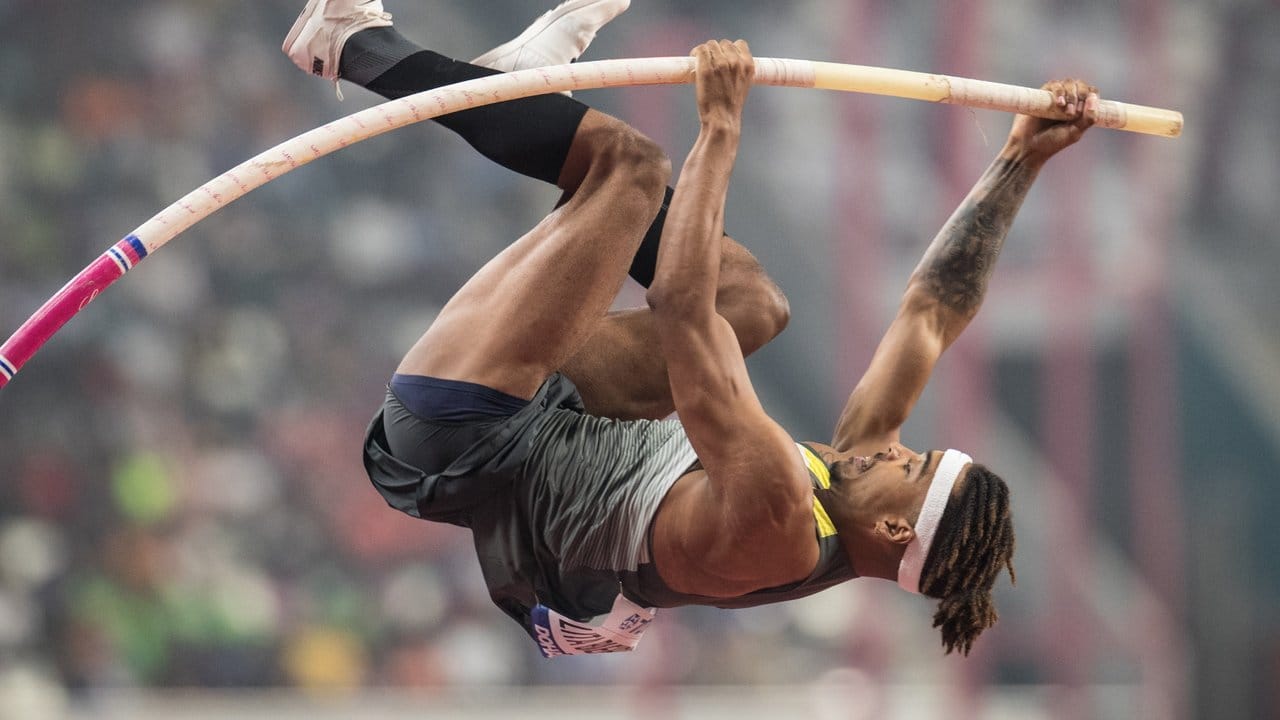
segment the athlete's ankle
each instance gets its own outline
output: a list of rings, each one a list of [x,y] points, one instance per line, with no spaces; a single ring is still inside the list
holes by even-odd
[[[424,49],[402,35],[393,27],[377,27],[360,31],[348,39],[341,55],[340,76],[344,79],[359,85],[365,87],[406,58]]]

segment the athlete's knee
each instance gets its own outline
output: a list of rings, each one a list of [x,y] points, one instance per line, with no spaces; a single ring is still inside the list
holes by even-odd
[[[761,267],[743,282],[747,285],[746,294],[748,301],[753,335],[750,339],[755,346],[751,350],[757,349],[782,333],[789,323],[791,316],[790,302],[781,288]]]
[[[587,141],[591,149],[591,161],[592,169],[602,181],[626,183],[627,188],[638,190],[640,195],[653,204],[655,213],[663,197],[664,190],[671,176],[671,162],[660,146],[637,130],[614,118],[606,118],[591,127]]]
[[[672,172],[672,165],[670,159],[657,143],[635,130],[628,128],[626,132],[618,133],[612,138],[607,152],[620,176],[634,188],[640,196],[653,205],[653,213],[657,212]]]
[[[753,352],[781,333],[789,323],[791,315],[789,301],[781,287],[770,277],[758,260],[741,246],[731,245],[726,251],[722,260],[716,310],[730,321],[745,352]]]

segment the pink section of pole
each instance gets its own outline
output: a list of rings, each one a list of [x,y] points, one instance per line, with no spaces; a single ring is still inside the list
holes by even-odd
[[[37,351],[73,317],[82,310],[147,254],[137,239],[131,236],[114,245],[72,279],[23,324],[13,336],[0,347],[0,388],[4,387]]]

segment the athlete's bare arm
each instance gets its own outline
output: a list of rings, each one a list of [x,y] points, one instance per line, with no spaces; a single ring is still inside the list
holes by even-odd
[[[1017,116],[1005,146],[932,242],[911,277],[896,316],[877,349],[869,367],[848,400],[834,433],[833,446],[839,450],[870,454],[898,441],[899,431],[922,392],[940,355],[961,333],[979,309],[1008,230],[1041,166],[1054,154],[1076,142],[1096,119],[1096,89],[1079,80],[1052,81],[1043,87],[1056,94],[1062,120],[1044,120],[1023,115]]]
[[[715,301],[726,190],[738,146],[742,110],[753,76],[753,63],[745,41],[706,43],[693,51],[698,60],[697,91],[701,130],[682,170],[661,242],[655,280],[648,292],[678,414],[706,472],[684,477],[664,502],[654,529],[654,552],[660,574],[677,591],[728,596],[803,577],[816,561],[808,480],[790,436],[765,413],[750,382],[741,349],[727,320],[716,312]]]

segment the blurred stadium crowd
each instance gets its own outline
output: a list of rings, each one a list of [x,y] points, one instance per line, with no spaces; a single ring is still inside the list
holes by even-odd
[[[697,609],[664,614],[646,641],[659,649],[634,658],[539,661],[533,644],[488,603],[465,532],[415,521],[389,510],[368,486],[358,457],[361,435],[395,361],[469,272],[553,206],[555,192],[493,167],[439,128],[423,126],[381,138],[275,181],[166,246],[77,318],[0,395],[0,687],[65,688],[75,695],[113,687],[445,687],[535,683],[802,683],[845,664],[909,678],[932,677],[939,667],[928,607],[856,583],[801,603],[736,613]],[[186,192],[265,148],[374,101],[353,87],[339,106],[330,86],[299,75],[277,48],[301,0],[277,3],[0,0],[0,335],[7,337],[58,287],[111,243]],[[759,155],[739,167],[742,226],[782,235],[796,225],[815,238],[757,250],[813,324],[798,318],[793,347],[764,354],[755,368],[762,376],[830,373],[834,355],[824,322],[829,288],[803,279],[824,269],[822,250],[836,213],[806,193],[810,161],[826,162],[830,125],[811,93],[788,102],[760,100]],[[1252,318],[1274,311],[1275,223],[1280,160],[1270,126],[1257,120],[1235,127],[1220,115],[1182,107],[1211,140],[1184,139],[1180,174],[1201,177],[1179,201],[1178,232],[1211,236],[1216,255],[1201,277],[1228,278]],[[1280,604],[1280,572],[1264,565],[1278,532],[1254,516],[1220,544],[1189,547],[1188,595],[1198,697],[1235,697],[1252,710],[1280,706],[1265,688],[1280,675],[1280,641],[1253,647],[1255,637],[1280,637],[1275,624],[1250,625]],[[706,35],[745,35],[761,53],[943,70],[922,47],[887,47],[883,57],[834,57],[836,49],[805,47],[806,32],[820,36],[833,3],[684,3],[671,0],[634,7],[635,23],[667,33],[668,47],[645,46],[622,30],[607,30],[591,57],[678,54]],[[1168,4],[1173,35],[1200,22],[1218,34],[1189,43],[1173,70],[1193,77],[1170,90],[1171,101],[1248,99],[1251,118],[1273,117],[1280,103],[1277,6],[1261,2]],[[388,3],[402,27],[423,31],[441,51],[467,57],[503,40],[542,8],[511,0],[485,4],[399,1]],[[1280,506],[1277,490],[1257,490],[1280,436],[1264,422],[1245,427],[1251,458],[1231,458],[1224,510]],[[677,162],[690,134],[680,92],[647,90],[639,103],[615,96],[590,96],[664,140]],[[948,208],[940,201],[887,208],[887,221],[920,225],[892,231],[886,268],[891,292]],[[840,399],[806,398],[781,379],[761,390],[796,433],[822,435]],[[884,185],[899,190],[936,189],[937,146],[922,146],[887,162]],[[1007,607],[1012,627],[1030,637],[1042,617],[1034,564],[1054,554],[1027,531],[1031,592]],[[1004,682],[1037,680],[1021,644],[992,671]],[[905,8],[883,11],[886,32],[907,34],[929,21]],[[1043,2],[1082,27],[1115,19],[1101,2],[1069,11]],[[1240,88],[1198,91],[1232,63],[1250,68]],[[1217,384],[1190,389],[1204,420],[1217,425]],[[1138,683],[1130,666],[1102,664],[1090,682]],[[1178,235],[1174,265],[1192,266],[1210,253]],[[1211,374],[1216,351],[1187,349],[1182,363]],[[1241,681],[1215,669],[1247,659],[1261,669]],[[928,132],[915,119],[884,131],[897,140]],[[1037,200],[1022,227],[1044,227],[1044,200]],[[1215,629],[1206,624],[1220,606],[1242,614]],[[1108,68],[1107,46],[1089,45],[1091,63]],[[1227,136],[1238,139],[1219,157],[1203,147]],[[1175,305],[1194,315],[1198,299],[1180,295]],[[1263,349],[1280,347],[1273,329],[1259,340]],[[1001,133],[1007,119],[982,119],[983,127]],[[896,647],[893,670],[875,656]],[[652,113],[655,97],[679,120]],[[1229,551],[1237,541],[1250,549],[1241,561]],[[1017,67],[1013,51],[994,66]],[[1189,507],[1198,498],[1187,470]],[[1240,591],[1223,600],[1214,587]],[[979,162],[959,173],[976,178]]]

